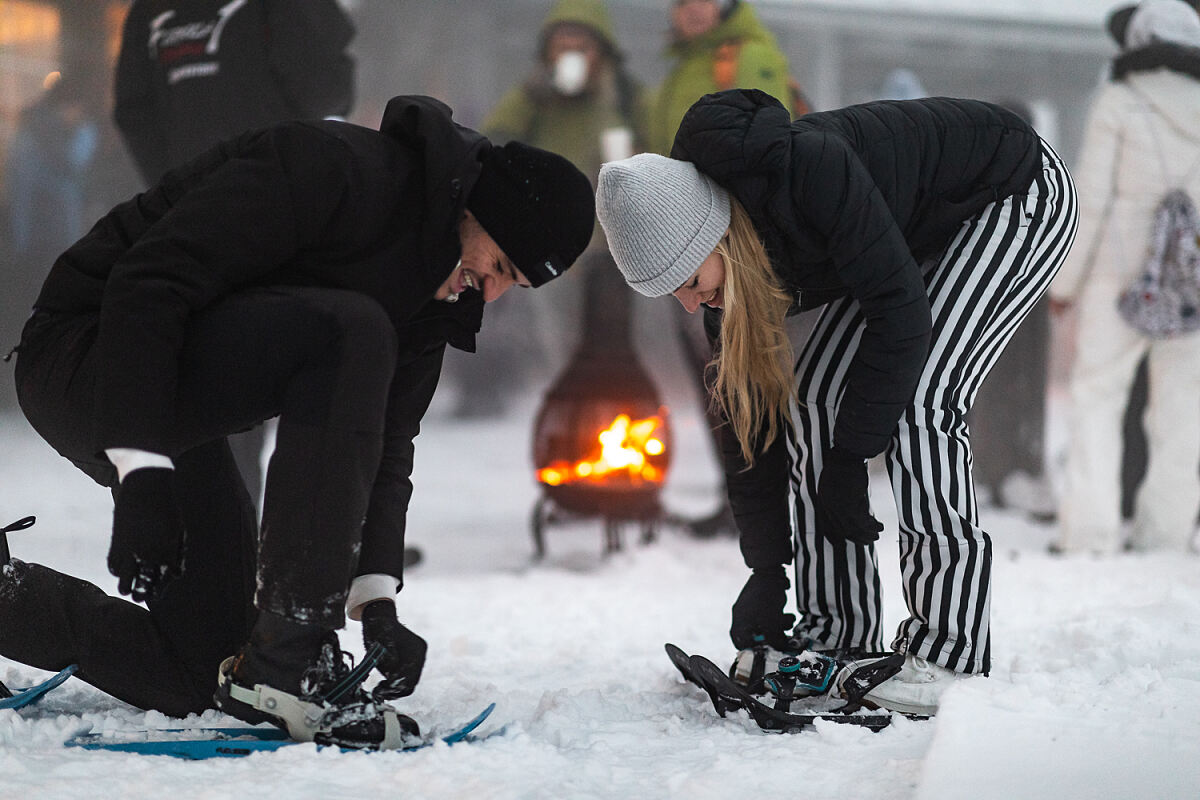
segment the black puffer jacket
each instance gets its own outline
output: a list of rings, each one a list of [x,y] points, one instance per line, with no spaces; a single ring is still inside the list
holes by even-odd
[[[380,131],[333,121],[283,123],[229,140],[167,175],[155,187],[114,208],[56,261],[35,304],[40,309],[65,313],[99,313],[99,332],[95,347],[100,363],[95,450],[126,446],[169,455],[179,354],[190,317],[240,288],[267,285],[324,286],[358,291],[377,300],[396,325],[401,353],[389,401],[383,461],[368,511],[360,569],[400,575],[405,510],[411,490],[412,441],[436,384],[445,343],[471,351],[482,319],[482,297],[471,291],[453,306],[431,300],[461,254],[457,225],[490,143],[482,135],[453,123],[448,108],[430,97],[396,97],[388,104]],[[387,533],[386,557],[376,554],[374,530]]]
[[[849,295],[859,300],[867,325],[850,368],[832,439],[839,448],[867,458],[883,451],[905,406],[909,405],[927,355],[931,326],[929,301],[918,264],[942,251],[962,224],[995,200],[1027,191],[1039,167],[1043,150],[1036,132],[1012,112],[983,102],[944,98],[867,104],[806,115],[792,122],[780,102],[757,90],[732,90],[705,96],[692,107],[680,126],[671,156],[691,161],[732,193],[748,211],[782,283],[797,296],[798,308],[809,309]],[[785,453],[779,439],[749,473],[728,458],[735,448],[725,447],[731,497],[740,528],[787,527]],[[711,331],[719,322],[715,314],[707,322]]]

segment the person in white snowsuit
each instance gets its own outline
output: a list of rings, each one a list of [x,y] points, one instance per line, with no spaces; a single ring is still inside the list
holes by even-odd
[[[1194,531],[1200,497],[1197,469],[1200,458],[1200,334],[1156,341],[1125,323],[1117,312],[1117,298],[1142,270],[1154,222],[1154,209],[1168,189],[1181,183],[1193,198],[1200,198],[1200,16],[1182,0],[1148,0],[1140,4],[1123,30],[1113,31],[1122,38],[1122,52],[1113,62],[1111,79],[1100,88],[1092,106],[1076,176],[1082,206],[1078,242],[1050,289],[1054,309],[1060,314],[1071,305],[1077,310],[1076,348],[1070,378],[1070,440],[1059,512],[1060,532],[1055,547],[1063,551],[1115,552],[1121,545],[1120,479],[1122,417],[1140,360],[1148,356],[1149,396],[1144,420],[1148,442],[1148,469],[1136,502],[1131,547],[1185,549]]]

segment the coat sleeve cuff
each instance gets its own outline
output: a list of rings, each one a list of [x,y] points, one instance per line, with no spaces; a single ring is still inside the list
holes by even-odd
[[[169,456],[133,448],[108,448],[104,452],[117,471],[119,481],[122,481],[127,474],[137,469],[146,468],[162,468],[173,469],[175,465]]]
[[[366,604],[379,599],[394,599],[400,584],[399,579],[391,575],[377,573],[358,576],[352,582],[346,602],[346,611],[349,618],[356,621],[361,619],[362,611]]]

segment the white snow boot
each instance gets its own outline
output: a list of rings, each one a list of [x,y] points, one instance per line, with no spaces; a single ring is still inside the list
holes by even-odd
[[[911,716],[931,716],[936,714],[942,694],[954,683],[971,676],[942,667],[924,658],[910,654],[905,656],[899,671],[871,687],[862,695],[864,703]],[[870,666],[862,661],[846,666],[838,680],[839,691],[844,693],[853,690],[847,683],[856,668],[861,672],[863,666]]]

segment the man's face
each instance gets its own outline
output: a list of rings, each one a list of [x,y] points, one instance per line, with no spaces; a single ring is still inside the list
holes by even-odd
[[[435,295],[437,300],[444,300],[451,294],[456,295],[469,288],[473,288],[481,292],[486,303],[498,298],[514,285],[529,287],[529,282],[470,212],[466,213],[459,227],[461,246],[461,262],[439,288]]]
[[[703,35],[717,26],[720,21],[720,10],[716,0],[673,0],[671,11],[671,24],[679,38],[685,41],[689,41]]]

